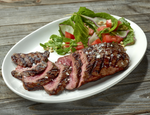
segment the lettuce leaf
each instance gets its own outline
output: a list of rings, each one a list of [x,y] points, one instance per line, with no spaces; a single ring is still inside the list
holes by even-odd
[[[134,35],[135,37],[134,32],[131,26],[130,27],[130,23],[126,20],[124,19],[126,18],[121,17],[123,18],[121,18],[118,20],[122,22],[119,26],[117,30],[117,31],[121,30],[125,31],[123,30],[130,30],[130,31],[127,36],[128,37],[124,38],[123,42],[125,46],[127,45],[131,45],[135,43]]]
[[[113,31],[115,28],[116,30],[116,28],[118,24],[118,20],[109,14],[107,13],[102,12],[98,13],[95,13],[89,9],[88,9],[85,7],[80,7],[79,11],[78,12],[79,14],[87,16],[94,18],[94,17],[98,17],[103,18],[109,20],[110,18],[113,24],[112,28],[110,28],[109,32]],[[88,22],[86,20],[85,24],[87,22],[88,26],[90,23]],[[92,27],[92,24],[91,25]]]
[[[135,43],[134,34],[134,32],[132,31],[130,31],[127,36],[128,37],[124,38],[123,43],[126,47],[126,45],[131,45]]]
[[[122,22],[119,26],[117,30],[133,30],[130,25],[130,23],[126,20],[124,19],[126,18],[121,17],[123,18],[121,18],[118,20]]]
[[[60,25],[66,25],[71,26],[74,30],[75,25],[71,18],[69,18],[69,19],[59,24],[59,32],[62,37],[64,37],[64,34],[62,30],[60,29],[62,29]]]
[[[89,33],[89,29],[85,26],[83,21],[82,20],[81,16],[78,14],[77,13],[74,17],[75,19],[75,23],[74,32],[75,40],[76,42],[80,42],[81,41],[85,47],[87,46]]]

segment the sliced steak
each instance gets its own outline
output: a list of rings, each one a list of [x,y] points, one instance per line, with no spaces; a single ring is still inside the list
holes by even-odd
[[[84,84],[88,82],[97,80],[98,79],[106,76],[111,75],[119,71],[123,70],[128,66],[129,62],[129,57],[125,52],[124,48],[119,44],[115,43],[101,43],[103,44],[99,44],[91,46],[90,47],[85,49],[81,51],[80,56],[81,54],[81,59],[83,64],[82,68],[82,72],[80,80],[78,87],[79,87]],[[88,67],[90,68],[87,68]]]
[[[43,53],[38,52],[25,54],[21,53],[16,53],[11,56],[11,58],[14,63],[23,67],[32,67],[33,65],[38,63],[42,61],[48,61],[49,53],[50,55],[49,51],[46,51]]]
[[[72,61],[70,57],[70,55],[66,55],[68,56],[65,56],[58,58],[57,63],[64,65],[71,66],[72,66]]]
[[[57,76],[54,80],[47,84],[43,86],[46,92],[51,95],[55,95],[59,93],[59,92],[64,90],[64,89],[68,83],[70,81],[68,79],[71,72],[71,70],[69,66],[65,66],[61,64],[57,63],[56,62],[56,66],[60,69],[60,74],[59,72],[58,78]]]
[[[74,52],[76,53],[73,53],[69,55],[59,58],[57,62],[61,64],[70,66],[72,68],[72,72],[70,74],[69,78],[69,82],[66,87],[66,89],[71,90],[77,87],[79,82],[81,70],[82,63],[80,57],[79,53],[78,52]]]
[[[79,87],[84,84],[85,84],[85,81],[88,81],[89,77],[90,79],[92,69],[95,62],[95,55],[90,52],[95,49],[91,48],[93,47],[90,47],[79,51],[80,56],[82,64],[81,71],[82,69],[81,75],[78,86]]]
[[[78,52],[74,52],[76,53],[72,53],[70,56],[71,61],[72,59],[72,71],[69,77],[69,84],[67,84],[66,89],[71,90],[75,88],[77,88],[81,74],[81,70],[82,62],[80,58],[80,56]]]
[[[38,74],[39,74],[45,70],[47,66],[47,62],[42,61],[42,62],[39,63],[30,68],[27,67],[25,68],[21,66],[17,66],[16,69],[11,72],[12,76],[13,76],[18,79],[22,80],[22,76],[27,76],[25,77],[30,76],[34,76]]]
[[[48,62],[47,61],[48,65],[46,69],[41,73],[37,75],[33,76],[27,76],[29,77],[24,76],[22,77],[23,85],[25,89],[30,91],[31,90],[35,90],[43,88],[43,84],[44,85],[48,83],[54,79],[59,74],[59,70],[54,63],[53,63],[49,61]]]

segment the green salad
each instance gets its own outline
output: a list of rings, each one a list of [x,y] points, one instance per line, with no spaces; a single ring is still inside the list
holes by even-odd
[[[54,35],[56,34],[51,35],[49,40],[45,43],[40,43],[41,46],[46,50],[50,50],[51,52],[55,51],[60,55],[64,55],[70,52],[74,52],[77,50],[79,50],[87,47],[91,45],[107,42],[115,42],[123,44],[125,46],[129,45],[133,45],[135,42],[135,37],[134,32],[128,21],[124,18],[117,19],[111,15],[107,13],[102,12],[98,13],[95,13],[89,9],[88,9],[85,7],[80,7],[79,11],[74,13],[69,19],[59,24],[59,31],[60,35]]]

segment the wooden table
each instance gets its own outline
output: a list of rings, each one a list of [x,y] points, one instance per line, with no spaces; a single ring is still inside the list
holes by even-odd
[[[77,12],[80,6],[86,7],[96,12],[105,12],[127,18],[131,20],[137,24],[142,28],[146,35],[148,42],[148,47],[145,55],[142,61],[139,65],[134,71],[118,84],[103,92],[93,96],[83,99],[77,101],[57,104],[45,104],[33,102],[25,99],[17,95],[10,90],[9,89],[4,82],[2,77],[1,68],[0,69],[0,115],[12,114],[17,115],[40,114],[65,114],[70,115],[74,114],[91,115],[102,115],[106,114],[111,115],[117,114],[121,115],[146,114],[146,115],[150,114],[150,62],[150,24],[150,0],[62,0],[0,0],[0,65],[2,65],[3,58],[12,46],[24,37],[33,31],[46,24],[53,21],[67,16],[67,14],[72,14],[73,12]]]

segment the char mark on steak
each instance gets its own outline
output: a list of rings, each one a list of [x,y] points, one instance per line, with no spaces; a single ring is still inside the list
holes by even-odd
[[[91,81],[94,81],[98,79],[106,76],[111,75],[119,71],[123,70],[128,66],[129,62],[129,57],[125,52],[124,48],[119,44],[115,43],[101,43],[103,44],[99,44],[91,46],[88,48],[82,50],[80,54],[81,54],[81,58],[84,57],[82,60],[84,64],[83,63],[82,70],[83,71],[82,73],[78,87],[80,87],[82,85]],[[87,68],[88,67],[90,68]]]
[[[27,76],[29,77],[24,76],[22,77],[23,85],[25,89],[30,91],[31,90],[36,90],[42,87],[44,87],[42,86],[48,83],[57,77],[59,73],[59,69],[57,68],[55,64],[49,61],[48,62],[47,61],[48,65],[46,69],[41,73],[37,75],[33,76]]]
[[[78,51],[74,53],[73,52],[70,56],[71,61],[72,59],[72,71],[69,77],[69,84],[67,84],[66,88],[67,90],[71,90],[77,88],[77,86],[78,86],[81,74],[82,60],[81,62],[80,56],[78,52]]]
[[[27,76],[25,77],[30,76],[34,76],[38,74],[39,74],[45,70],[47,66],[47,62],[42,61],[42,62],[39,63],[35,65],[30,68],[27,67],[25,68],[21,66],[17,66],[16,69],[11,72],[12,76],[18,79],[22,80],[22,76]]]
[[[51,82],[43,86],[46,92],[50,95],[55,95],[64,90],[64,89],[69,82],[69,80],[68,79],[71,72],[71,68],[70,67],[65,65],[65,66],[61,64],[57,63],[56,62],[56,66],[60,69],[59,75],[58,73],[58,77],[56,77],[53,81],[49,81]]]
[[[81,71],[82,69],[81,74],[81,78],[80,76],[78,87],[79,87],[84,84],[85,84],[85,81],[88,81],[89,77],[90,79],[92,69],[95,62],[95,56],[92,52],[93,49],[95,53],[95,49],[91,48],[93,47],[89,47],[87,48],[86,48],[82,50],[78,51],[79,52],[82,64]]]
[[[57,62],[58,63],[69,66],[73,69],[72,70],[69,77],[69,82],[66,86],[66,89],[71,90],[77,87],[79,82],[81,70],[82,63],[80,57],[79,52],[78,54],[78,50],[77,52],[71,54],[63,57],[59,58]]]
[[[37,53],[21,54],[15,54],[11,57],[14,62],[18,65],[15,70],[12,71],[12,75],[17,78],[21,80],[22,80],[24,88],[29,91],[33,90],[42,89],[44,88],[47,93],[51,95],[55,95],[64,90],[64,89],[71,90],[79,87],[86,83],[97,80],[103,77],[114,74],[115,73],[123,70],[126,69],[129,63],[129,57],[122,46],[120,44],[114,43],[101,43],[103,44],[98,44],[90,46],[87,48],[82,49],[63,57],[59,58],[55,64],[49,61],[48,60],[49,54],[48,50],[43,53],[35,52]]]
[[[38,63],[42,61],[49,61],[47,60],[49,56],[49,51],[46,51],[43,53],[38,52],[25,54],[21,53],[16,53],[11,56],[11,58],[14,63],[23,67],[32,67],[33,65]]]

